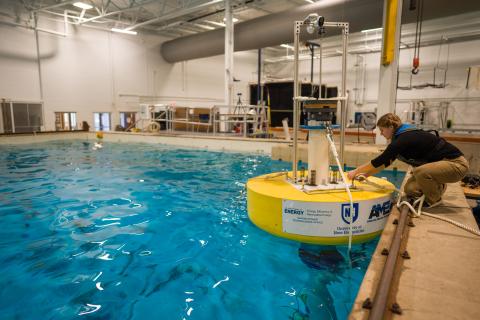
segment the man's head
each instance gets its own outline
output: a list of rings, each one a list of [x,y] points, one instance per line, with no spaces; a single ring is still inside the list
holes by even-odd
[[[379,127],[381,134],[382,135],[387,139],[391,139],[394,133],[402,124],[402,122],[400,118],[396,115],[392,113],[388,113],[379,118],[377,122],[377,126]]]

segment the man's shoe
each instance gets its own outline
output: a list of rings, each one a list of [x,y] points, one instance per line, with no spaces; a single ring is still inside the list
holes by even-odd
[[[440,186],[441,190],[441,194],[443,197],[444,192],[445,193],[447,186],[446,184],[441,184],[441,188]]]

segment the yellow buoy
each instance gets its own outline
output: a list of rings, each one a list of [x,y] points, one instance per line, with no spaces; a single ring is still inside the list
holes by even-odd
[[[97,140],[98,139],[103,139],[103,132],[100,131],[96,133]]]
[[[350,214],[350,202],[345,189],[303,192],[300,186],[295,186],[286,179],[285,174],[274,173],[250,179],[247,183],[247,203],[249,219],[258,227],[276,236],[307,243],[329,245],[348,244]],[[355,188],[351,188],[353,200],[353,221],[352,225],[353,243],[359,243],[369,241],[382,232],[391,209],[394,186],[389,182],[381,178],[369,177],[370,181],[385,188],[381,189],[357,181]]]

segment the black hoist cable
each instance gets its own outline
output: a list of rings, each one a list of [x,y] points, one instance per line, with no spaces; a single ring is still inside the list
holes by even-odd
[[[420,61],[419,57],[420,53],[421,37],[421,33],[423,18],[423,0],[418,0],[417,14],[416,25],[415,39],[414,50],[414,54],[412,68],[412,74],[417,74],[419,71]],[[412,1],[410,5],[410,9],[415,8],[415,6]]]

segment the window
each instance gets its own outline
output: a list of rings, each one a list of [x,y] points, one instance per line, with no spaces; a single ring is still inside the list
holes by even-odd
[[[1,113],[3,121],[3,129],[5,133],[35,132],[41,131],[41,127],[43,124],[43,108],[41,103],[29,103],[7,102],[3,101],[1,104]]]
[[[136,117],[136,113],[134,112],[120,112],[120,125],[125,129],[123,130],[131,129],[135,127]]]
[[[77,129],[77,125],[76,114],[75,112],[55,112],[55,127],[56,131],[70,130],[74,130]]]
[[[102,112],[104,113],[94,113],[94,126],[96,131],[110,131],[110,113],[106,113]]]

